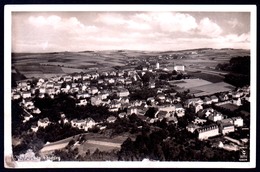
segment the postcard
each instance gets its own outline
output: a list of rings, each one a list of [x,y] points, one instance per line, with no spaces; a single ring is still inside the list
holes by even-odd
[[[5,5],[4,41],[4,55],[4,162],[6,168],[99,168],[103,167],[108,168],[254,168],[256,164],[256,6],[251,5],[80,5]]]

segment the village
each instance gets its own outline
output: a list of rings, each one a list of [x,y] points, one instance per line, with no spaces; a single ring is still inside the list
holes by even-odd
[[[59,124],[69,123],[72,127],[88,132],[92,127],[97,127],[101,130],[105,130],[106,126],[101,124],[105,121],[109,123],[113,123],[119,118],[127,118],[130,114],[135,114],[142,120],[150,125],[159,121],[165,120],[169,124],[173,124],[178,128],[178,121],[185,116],[188,111],[193,115],[192,120],[188,122],[186,126],[184,126],[187,131],[193,134],[201,141],[213,138],[219,141],[215,143],[216,147],[229,151],[237,151],[248,145],[249,139],[249,135],[233,138],[226,135],[242,131],[249,132],[249,128],[248,119],[249,112],[243,111],[238,114],[247,114],[243,116],[239,116],[224,114],[218,110],[228,109],[230,113],[242,106],[244,102],[250,103],[250,86],[246,86],[242,88],[227,87],[223,90],[217,89],[212,92],[204,92],[202,96],[193,90],[178,87],[178,83],[185,82],[190,82],[199,80],[200,84],[205,81],[198,78],[186,77],[185,65],[175,65],[172,74],[167,68],[161,68],[158,61],[155,66],[146,66],[141,69],[123,70],[117,70],[109,72],[77,73],[70,75],[66,75],[49,78],[39,78],[34,84],[30,80],[20,81],[17,82],[17,87],[12,89],[12,100],[20,100],[19,105],[24,109],[23,118],[23,123],[26,123],[41,113],[41,109],[34,104],[34,98],[44,99],[47,97],[53,99],[58,95],[62,93],[68,95],[75,100],[75,107],[87,106],[89,104],[98,107],[105,107],[113,114],[102,121],[96,121],[90,117],[82,119],[78,118],[69,119],[63,111],[60,111]],[[36,133],[40,127],[44,128],[55,122],[46,117],[39,120],[31,126],[30,131]],[[170,73],[177,77],[181,75],[181,77],[173,81],[169,81],[161,80],[159,76],[166,73]],[[147,99],[140,99],[134,90],[151,90],[156,94],[152,95],[150,94],[143,96]],[[179,88],[175,90],[172,88]]]

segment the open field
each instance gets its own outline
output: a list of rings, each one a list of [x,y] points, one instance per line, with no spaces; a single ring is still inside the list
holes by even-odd
[[[181,88],[185,88],[188,89],[193,87],[197,87],[199,86],[211,84],[211,82],[201,79],[182,79],[184,80],[170,81],[168,82],[172,85],[175,85]]]
[[[195,77],[200,78],[207,81],[214,83],[220,82],[223,81],[224,77],[225,76],[223,76],[216,74],[200,72],[189,72],[187,73]]]
[[[196,87],[194,87],[190,88],[190,93],[194,94],[195,97],[211,95],[219,92],[226,92],[234,89],[235,87],[231,85],[224,82],[220,82],[218,83],[214,83],[200,86]]]
[[[113,150],[118,150],[121,148],[121,144],[126,140],[128,136],[122,135],[111,138],[105,136],[100,134],[90,133],[86,133],[77,135],[58,141],[46,144],[40,151],[41,154],[47,154],[55,150],[61,149],[65,148],[72,139],[73,139],[76,141],[81,136],[85,136],[83,137],[87,140],[86,141],[79,145],[77,145],[80,154],[85,154],[89,149],[90,153],[92,153],[97,149],[99,149],[101,151],[105,151],[109,152]]]
[[[250,56],[250,50],[232,49],[195,49],[193,50],[171,51],[160,52],[150,51],[132,51],[128,50],[110,51],[94,51],[72,52],[65,52],[43,53],[12,53],[12,66],[22,74],[24,74],[27,78],[34,77],[47,77],[54,75],[66,73],[83,72],[95,69],[102,69],[106,68],[109,72],[114,66],[125,66],[129,62],[134,62],[138,64],[139,60],[148,58],[152,61],[158,61],[162,64],[166,64],[164,65],[172,71],[174,65],[177,64],[185,65],[188,70],[190,66],[191,67],[199,69],[204,69],[209,68],[214,69],[218,63],[228,62],[232,57],[239,56]]]

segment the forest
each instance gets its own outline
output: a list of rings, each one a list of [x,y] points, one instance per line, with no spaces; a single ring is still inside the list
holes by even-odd
[[[242,87],[246,85],[250,85],[250,57],[248,56],[245,56],[241,57],[234,57],[230,59],[229,63],[218,64],[216,67],[217,70],[227,71],[230,73],[226,75],[224,81],[233,85],[237,87]]]

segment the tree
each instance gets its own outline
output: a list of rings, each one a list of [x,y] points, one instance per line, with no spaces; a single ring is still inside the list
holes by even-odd
[[[156,117],[155,116],[156,111],[157,113],[157,108],[153,107],[148,107],[150,108],[146,111],[145,116],[152,118]]]

